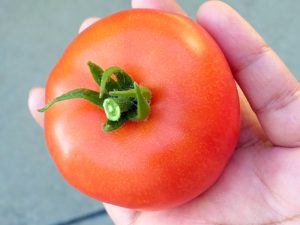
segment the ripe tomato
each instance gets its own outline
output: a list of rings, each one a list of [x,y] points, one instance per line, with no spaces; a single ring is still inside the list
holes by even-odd
[[[125,207],[138,209],[155,210],[177,206],[195,198],[213,184],[220,175],[232,153],[236,143],[239,131],[239,103],[235,83],[228,65],[221,51],[215,42],[202,28],[186,17],[154,10],[137,9],[120,12],[102,19],[77,36],[66,49],[60,59],[51,72],[46,85],[46,102],[66,92],[80,87],[98,90],[85,63],[90,60],[105,68],[112,66],[120,66],[139,83],[147,86],[152,92],[151,113],[147,121],[135,122],[128,122],[117,130],[108,133],[101,131],[101,125],[105,120],[105,113],[93,104],[81,99],[75,99],[57,103],[45,112],[45,131],[46,141],[50,152],[60,172],[71,185],[90,196],[99,200]]]

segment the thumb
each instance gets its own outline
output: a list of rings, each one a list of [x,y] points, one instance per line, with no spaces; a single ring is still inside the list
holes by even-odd
[[[35,121],[42,127],[44,126],[44,113],[38,112],[37,110],[43,107],[45,103],[45,89],[41,87],[35,87],[30,90],[28,98],[28,104],[29,110]]]

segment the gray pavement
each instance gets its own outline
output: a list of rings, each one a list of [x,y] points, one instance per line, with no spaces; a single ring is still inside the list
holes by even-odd
[[[84,18],[91,16],[104,16],[121,9],[130,7],[130,0],[116,1],[118,0],[105,1],[89,0],[85,1],[73,0],[62,0],[42,1],[26,0],[22,1],[12,0],[0,0],[0,141],[0,224],[11,225],[57,225],[68,224],[93,225],[99,224],[108,225],[112,223],[103,211],[100,203],[81,194],[68,185],[58,173],[46,149],[42,131],[32,119],[27,109],[27,97],[29,89],[33,86],[43,86],[46,80],[48,72],[53,66],[67,44],[76,34],[79,25]],[[294,0],[231,0],[227,2],[239,11],[243,16],[247,18],[284,60],[293,72],[300,78],[300,68],[299,64],[300,54],[299,38],[300,34],[300,1]],[[187,1],[181,0],[179,1],[192,17],[202,1],[193,0]]]

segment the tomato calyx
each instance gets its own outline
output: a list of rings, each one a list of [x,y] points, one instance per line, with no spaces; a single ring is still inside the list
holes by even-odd
[[[102,129],[107,132],[112,131],[120,127],[128,120],[138,121],[146,119],[150,113],[150,104],[151,94],[150,90],[146,87],[138,85],[125,71],[118,67],[114,66],[104,70],[99,66],[89,60],[88,65],[95,82],[99,85],[100,90],[99,92],[84,88],[79,88],[72,90],[57,97],[52,100],[41,109],[37,110],[42,113],[57,102],[69,99],[82,98],[96,105],[104,110],[107,118],[106,122],[103,124]],[[111,76],[115,75],[115,79]]]

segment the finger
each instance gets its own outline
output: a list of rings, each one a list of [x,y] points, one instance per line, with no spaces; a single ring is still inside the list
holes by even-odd
[[[235,78],[245,94],[252,108],[255,112],[265,132],[273,144],[282,146],[291,147],[300,145],[300,101],[299,84],[284,64],[279,58],[266,44],[263,40],[256,32],[240,15],[227,5],[219,1],[209,1],[202,5],[198,11],[197,16],[197,20],[215,39],[219,44],[226,56],[234,73]]]
[[[251,108],[249,103],[246,98],[239,86],[236,87],[238,87],[238,91],[240,103],[241,118],[241,122],[240,135],[237,145],[237,148],[242,149],[242,148],[246,148],[250,146],[252,146],[260,142],[265,142],[267,139],[260,124],[256,115]]]
[[[86,28],[90,26],[99,20],[101,19],[98,17],[91,17],[86,19],[85,19],[80,26],[79,31],[79,33],[86,29]]]
[[[41,108],[45,105],[45,89],[41,87],[35,87],[30,90],[28,100],[28,107],[31,114],[37,123],[42,127],[44,126],[44,113],[38,112],[37,110]]]
[[[103,203],[104,206],[107,212],[112,219],[115,224],[118,225],[126,225],[133,224],[136,219],[138,212],[133,210],[117,206],[112,205],[107,203]]]
[[[183,15],[187,15],[186,14],[182,8],[177,4],[175,0],[136,0],[132,0],[132,8],[144,8],[157,9],[162,10],[168,12],[175,13]]]

